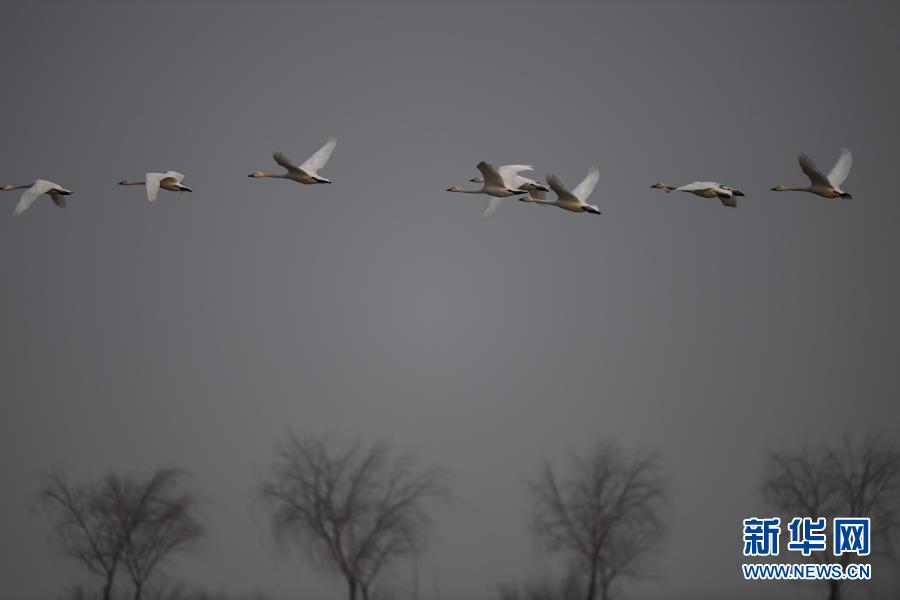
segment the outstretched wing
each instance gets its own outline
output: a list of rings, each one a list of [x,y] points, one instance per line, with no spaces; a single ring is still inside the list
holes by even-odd
[[[289,172],[294,173],[300,173],[302,172],[301,168],[297,167],[291,160],[286,157],[283,153],[277,151],[273,153],[273,158],[275,162],[284,168]]]
[[[805,154],[800,154],[798,157],[799,164],[802,170],[810,180],[813,186],[831,187],[832,184],[818,168],[814,162]]]
[[[28,209],[39,196],[58,186],[48,181],[42,180],[38,180],[22,194],[18,203],[13,212],[13,216],[19,216]]]
[[[65,197],[60,194],[57,190],[53,189],[48,192],[55,205],[61,208],[67,208],[67,203]]]
[[[149,202],[154,202],[157,198],[160,187],[160,183],[166,176],[166,174],[160,173],[145,173],[145,186]]]
[[[736,199],[732,196],[722,196],[718,196],[720,200],[724,206],[733,208],[737,207],[737,203]]]
[[[499,167],[498,171],[506,186],[510,189],[519,189],[517,186],[521,184],[522,181],[530,181],[525,178],[516,176],[520,171],[529,171],[533,170],[533,167],[529,165],[507,165]]]
[[[716,182],[702,181],[697,181],[673,189],[672,191],[678,191],[691,192],[709,189],[714,188],[718,188],[721,186]]]
[[[488,206],[482,214],[481,216],[484,218],[489,217],[495,212],[502,202],[503,198],[496,197],[492,197],[490,201]]]
[[[507,188],[511,190],[526,190],[533,187],[533,182],[529,179],[516,174],[514,174],[508,178],[504,177],[504,182]]]
[[[833,187],[839,188],[846,179],[849,174],[852,163],[852,155],[849,149],[843,147],[839,158],[827,177]]]
[[[323,168],[329,159],[336,145],[336,138],[330,136],[326,143],[300,166],[301,170],[310,175],[315,175],[317,171]]]
[[[491,187],[506,188],[506,184],[503,178],[495,167],[491,164],[484,161],[478,163],[477,168],[482,174],[484,178],[486,186]]]
[[[573,195],[583,202],[584,202],[593,191],[599,179],[599,170],[595,167],[591,167],[585,177],[572,192]]]
[[[547,182],[550,187],[557,195],[559,199],[577,203],[581,201],[567,189],[564,186],[557,176],[549,172],[546,177]]]
[[[169,170],[164,173],[165,178],[172,178],[177,184],[181,184],[185,176],[184,174],[177,172]]]

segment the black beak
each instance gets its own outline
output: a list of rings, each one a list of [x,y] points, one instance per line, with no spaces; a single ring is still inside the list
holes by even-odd
[[[744,193],[738,190],[734,190],[734,192],[733,192],[735,196],[739,196],[744,197],[745,195]]]

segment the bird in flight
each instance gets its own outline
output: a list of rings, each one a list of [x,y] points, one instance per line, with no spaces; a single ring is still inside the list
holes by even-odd
[[[186,192],[192,192],[192,189],[181,184],[185,176],[179,172],[171,171],[167,171],[163,173],[145,173],[145,181],[134,181],[124,180],[119,182],[118,185],[125,186],[132,186],[145,185],[147,195],[149,202],[154,202],[157,198],[159,190],[162,189],[169,191]]]
[[[809,192],[827,198],[839,198],[852,199],[852,195],[844,191],[840,187],[849,174],[852,163],[852,153],[846,148],[842,148],[841,153],[834,166],[827,176],[822,173],[811,159],[805,154],[800,154],[798,158],[799,165],[804,173],[810,180],[811,185],[806,187],[787,187],[780,185],[773,187],[771,191],[798,191]]]
[[[496,210],[503,198],[519,195],[527,195],[528,191],[511,187],[516,173],[515,169],[526,170],[522,165],[512,165],[498,169],[493,165],[482,160],[476,166],[481,173],[481,177],[474,178],[470,181],[478,180],[483,184],[480,189],[472,190],[466,190],[454,185],[445,190],[451,192],[475,194],[484,194],[492,196],[492,200],[482,216],[486,217],[491,215]],[[505,169],[506,177],[500,172]]]
[[[599,170],[595,167],[591,167],[582,181],[571,191],[564,186],[557,176],[551,173],[546,176],[546,180],[552,190],[557,196],[556,200],[541,199],[533,197],[527,201],[536,203],[555,206],[571,212],[585,212],[600,215],[602,211],[595,205],[587,204],[586,200],[593,191],[599,179]]]
[[[325,165],[329,159],[336,145],[335,137],[330,137],[323,146],[298,167],[282,153],[277,151],[273,153],[273,160],[287,170],[285,173],[273,174],[255,171],[248,175],[253,178],[277,178],[288,179],[305,185],[331,183],[329,179],[322,177],[318,173]]]
[[[746,196],[743,192],[727,185],[709,181],[698,181],[678,187],[662,183],[657,183],[650,187],[657,189],[663,189],[668,193],[672,191],[678,191],[687,192],[705,198],[718,198],[724,206],[733,208],[738,206],[735,197],[740,196]]]
[[[511,190],[524,190],[528,192],[527,196],[521,196],[519,200],[525,202],[530,202],[532,198],[536,198],[541,199],[545,198],[544,193],[550,191],[548,187],[543,184],[523,176],[519,175],[520,171],[533,171],[533,166],[529,165],[505,165],[497,169],[507,188]],[[490,201],[489,205],[483,213],[481,217],[488,217],[492,215],[503,201],[503,197],[495,197]],[[485,183],[484,176],[475,176],[468,181],[475,183]]]
[[[17,185],[16,186],[8,184],[0,186],[0,190],[5,191],[9,191],[17,189],[27,189],[21,196],[19,201],[13,212],[13,216],[18,216],[25,212],[38,197],[44,194],[48,195],[56,206],[64,209],[67,205],[65,196],[73,194],[73,192],[47,180],[38,179],[31,184]]]
[[[498,169],[493,165],[484,161],[480,161],[476,166],[482,175],[481,177],[483,184],[480,189],[472,190],[465,190],[453,185],[445,191],[452,192],[478,194],[484,194],[499,198],[504,198],[519,195],[527,194],[527,191],[514,188],[510,188],[507,182],[503,177]]]

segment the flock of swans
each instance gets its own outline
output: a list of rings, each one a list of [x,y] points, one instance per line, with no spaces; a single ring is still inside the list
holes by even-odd
[[[515,197],[521,202],[554,206],[574,213],[585,212],[599,215],[602,211],[596,206],[586,202],[599,180],[599,170],[593,166],[581,182],[570,191],[552,172],[546,175],[546,184],[527,178],[520,173],[534,170],[531,165],[507,165],[498,167],[483,161],[476,165],[482,175],[471,178],[470,182],[483,184],[480,189],[463,189],[453,185],[445,190],[451,192],[488,195],[492,199],[482,216],[489,216],[494,213],[504,198]],[[849,174],[853,156],[845,147],[832,170],[826,176],[805,153],[799,155],[800,168],[810,181],[810,185],[805,187],[774,186],[771,191],[799,191],[812,193],[827,198],[853,198],[841,186]],[[336,139],[332,137],[318,150],[298,167],[281,152],[275,152],[272,159],[286,171],[274,174],[254,171],[248,175],[252,178],[282,178],[307,185],[332,183],[319,174],[329,159],[336,145]],[[12,214],[16,216],[22,214],[42,195],[47,194],[57,207],[67,207],[66,198],[72,191],[50,181],[39,179],[30,184],[0,186],[1,191],[25,189]],[[741,191],[731,186],[711,181],[697,181],[680,186],[657,183],[650,187],[668,192],[677,191],[691,193],[704,198],[718,198],[725,207],[737,207],[736,197],[745,196]],[[160,189],[175,192],[193,192],[183,182],[185,176],[175,170],[161,173],[146,173],[143,181],[119,181],[120,186],[144,186],[149,201],[156,201]],[[547,199],[547,193],[553,191],[556,199]]]

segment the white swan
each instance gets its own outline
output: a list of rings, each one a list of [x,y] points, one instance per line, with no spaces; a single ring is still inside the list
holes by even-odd
[[[446,191],[451,192],[477,194],[484,194],[494,197],[482,216],[490,216],[496,209],[501,199],[512,196],[529,194],[526,190],[522,190],[508,187],[506,182],[498,169],[491,164],[484,161],[480,161],[477,166],[478,170],[482,173],[483,183],[482,188],[475,190],[466,190],[462,189],[457,186],[450,186]]]
[[[810,180],[811,185],[807,187],[794,187],[790,188],[780,185],[773,187],[771,191],[800,191],[809,192],[827,198],[839,198],[852,199],[852,195],[844,191],[840,187],[849,174],[852,163],[852,153],[846,148],[842,148],[840,156],[827,176],[823,174],[806,154],[800,154],[798,158],[800,167]]]
[[[330,137],[323,146],[298,167],[280,152],[273,152],[273,160],[286,169],[286,173],[272,174],[255,171],[249,174],[249,177],[258,178],[283,178],[307,185],[333,183],[329,180],[317,174],[323,168],[329,159],[336,145],[336,138]]]
[[[523,190],[528,191],[529,195],[520,197],[519,200],[525,202],[531,202],[533,198],[541,199],[545,198],[544,192],[550,191],[548,187],[543,184],[518,174],[521,172],[534,170],[532,165],[506,165],[498,168],[497,170],[503,180],[506,187],[512,190]],[[482,217],[488,217],[493,214],[502,202],[504,198],[493,198],[490,202],[486,210],[483,212]],[[485,183],[484,176],[475,176],[468,181],[475,183]]]
[[[125,186],[145,185],[148,200],[153,203],[156,199],[160,188],[170,191],[187,192],[192,192],[192,189],[181,184],[185,176],[181,173],[169,170],[164,173],[145,173],[145,181],[132,181],[124,180],[119,182],[118,185]]]
[[[529,191],[534,190],[548,192],[549,188],[543,184],[523,176],[519,175],[520,171],[533,171],[533,166],[529,165],[506,165],[498,168],[497,170],[503,179],[506,185],[509,189],[524,190]],[[484,183],[484,176],[475,176],[468,181],[475,183]]]
[[[0,190],[5,191],[9,191],[17,189],[27,189],[21,196],[19,201],[12,214],[18,216],[28,209],[35,200],[43,194],[48,194],[56,206],[63,208],[67,206],[64,196],[73,194],[73,192],[64,188],[50,181],[38,179],[31,184],[19,185],[14,186],[9,184],[3,185]]]
[[[663,189],[668,193],[672,191],[679,191],[691,193],[704,198],[718,198],[724,206],[733,208],[738,206],[735,197],[740,196],[744,196],[743,192],[727,185],[709,181],[698,181],[678,187],[661,183],[657,183],[650,187],[657,189]]]
[[[595,205],[588,205],[585,201],[594,189],[599,179],[599,170],[595,167],[591,167],[583,180],[570,192],[554,174],[547,174],[546,179],[551,189],[557,196],[557,200],[549,200],[533,197],[528,201],[540,204],[551,205],[573,212],[587,212],[599,215],[602,211]]]

